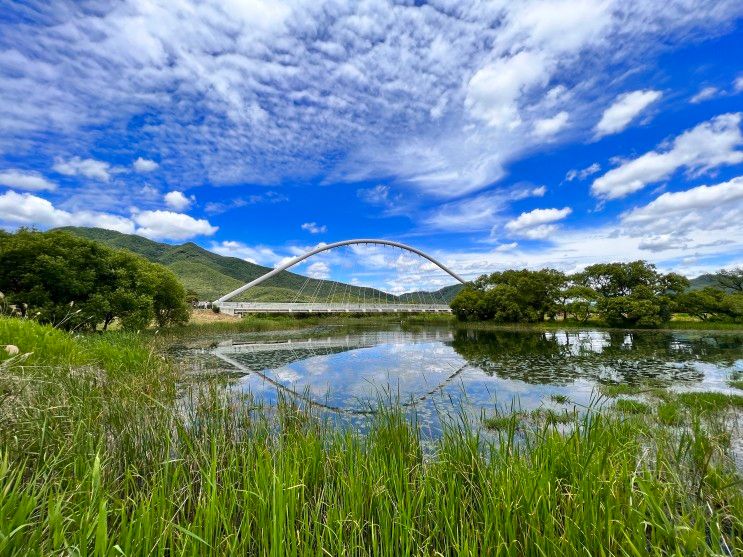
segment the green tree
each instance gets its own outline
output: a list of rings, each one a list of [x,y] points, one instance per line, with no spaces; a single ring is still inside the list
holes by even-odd
[[[553,319],[558,310],[557,296],[565,281],[564,273],[550,269],[531,271],[525,270],[509,270],[481,276],[457,295],[450,306],[457,317],[464,320],[494,320],[504,322],[541,322],[548,316]]]
[[[721,288],[730,290],[736,292],[743,292],[743,267],[736,267],[738,268],[728,270],[722,269],[715,276],[715,280]]]
[[[185,300],[185,290],[171,271],[128,252],[107,248],[101,244],[60,231],[40,232],[28,230],[21,230],[15,234],[0,234],[0,291],[4,292],[10,303],[21,309],[22,315],[35,317],[39,321],[70,329],[94,329],[101,324],[105,330],[117,317],[125,329],[140,329],[146,327],[155,319],[160,326],[187,321],[190,309]]]
[[[717,318],[726,313],[725,300],[726,296],[725,292],[717,288],[709,287],[699,290],[691,290],[680,295],[677,300],[677,308],[681,311],[706,321],[712,318]]]
[[[644,261],[635,261],[628,263],[603,263],[589,266],[577,279],[582,285],[593,289],[599,296],[596,306],[598,311],[607,322],[614,326],[631,326],[635,325],[654,326],[670,320],[676,299],[689,283],[686,278],[675,273],[662,274],[657,271],[655,266]]]

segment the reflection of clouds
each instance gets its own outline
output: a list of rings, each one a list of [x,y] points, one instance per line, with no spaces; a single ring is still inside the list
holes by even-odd
[[[542,407],[562,411],[585,407],[592,400],[597,383],[607,381],[641,381],[650,378],[663,380],[682,389],[728,390],[727,379],[734,370],[743,370],[739,339],[731,336],[643,333],[610,333],[603,331],[558,331],[543,333],[469,332],[461,338],[446,331],[429,330],[421,333],[372,331],[335,337],[293,338],[291,343],[223,347],[224,353],[234,349],[233,358],[245,357],[261,371],[243,376],[233,388],[272,403],[278,398],[276,383],[319,404],[351,410],[367,410],[382,402],[416,402],[413,411],[425,427],[436,428],[442,416],[459,417],[462,411],[477,424],[482,412],[489,413],[495,408],[531,410]],[[735,356],[726,360],[707,361],[722,350]],[[566,405],[550,400],[552,394],[566,395],[571,402]],[[241,352],[245,347],[258,349],[256,353]],[[297,332],[281,336],[284,341]]]
[[[302,380],[302,375],[291,369],[284,368],[274,371],[275,378],[279,381],[283,383],[297,383],[301,378]]]
[[[591,352],[599,354],[606,348],[611,346],[611,337],[608,332],[598,331],[586,331],[576,332],[560,331],[558,332],[549,332],[545,333],[545,338],[554,342],[561,347],[569,347],[571,353],[577,355],[583,352]],[[625,344],[629,339],[629,346],[631,346],[631,335],[625,336]]]

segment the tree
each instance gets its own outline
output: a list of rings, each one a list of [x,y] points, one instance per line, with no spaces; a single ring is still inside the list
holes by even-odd
[[[140,329],[146,327],[155,319],[161,326],[184,322],[188,319],[189,308],[185,300],[185,290],[171,271],[128,252],[107,248],[101,244],[59,231],[41,232],[21,230],[15,234],[0,235],[0,290],[6,294],[9,302],[22,310],[23,315],[33,316],[40,321],[71,329],[94,329],[101,324],[105,330],[117,317],[125,329]]]
[[[594,310],[598,295],[592,288],[580,285],[573,285],[563,291],[566,300],[565,307],[565,316],[570,315],[575,319],[583,323],[587,322]]]
[[[689,283],[686,278],[675,273],[662,274],[657,271],[655,266],[644,261],[636,261],[628,263],[603,263],[589,266],[576,279],[583,285],[595,290],[599,296],[596,306],[602,317],[612,326],[628,326],[637,325],[656,326],[670,319],[675,299],[687,288]]]
[[[701,290],[693,290],[682,294],[678,297],[677,306],[679,310],[699,318],[704,321],[721,316],[726,313],[726,309],[724,301],[726,297],[725,292],[717,288],[707,287]]]
[[[729,270],[721,269],[715,276],[715,280],[720,287],[738,292],[743,292],[743,267],[739,267]]]
[[[558,310],[557,299],[558,294],[565,281],[564,273],[550,269],[531,271],[525,270],[509,270],[481,276],[458,294],[452,302],[451,307],[457,318],[464,320],[494,320],[502,322],[542,322],[547,316],[554,318]]]

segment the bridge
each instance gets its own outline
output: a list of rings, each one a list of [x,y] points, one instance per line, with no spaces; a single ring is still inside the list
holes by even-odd
[[[298,299],[310,278],[308,277],[293,302],[262,301],[236,302],[229,301],[234,298],[308,259],[318,254],[346,246],[365,245],[391,246],[416,255],[428,261],[463,285],[464,279],[428,254],[411,246],[395,241],[380,239],[352,239],[320,246],[281,265],[214,301],[212,305],[219,308],[221,312],[230,315],[241,315],[249,313],[279,313],[296,314],[319,313],[450,313],[450,306],[442,300],[436,300],[432,294],[424,292],[416,292],[417,299],[411,297],[409,301],[372,289],[333,282],[333,293],[328,300],[316,300],[317,294],[310,300],[302,300]],[[362,289],[363,299],[353,298],[352,288]],[[335,284],[339,285],[338,296],[335,296]],[[368,302],[365,295],[368,289],[370,294]]]

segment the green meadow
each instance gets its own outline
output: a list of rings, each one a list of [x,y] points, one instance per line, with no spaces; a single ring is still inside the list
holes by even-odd
[[[228,397],[216,380],[189,384],[155,347],[154,336],[113,331],[95,335],[74,335],[26,320],[0,318],[0,345],[16,345],[19,354],[0,355],[0,555],[428,555],[743,555],[743,489],[729,450],[741,396],[652,394],[643,401],[628,399],[621,389],[597,397],[597,404],[585,410],[498,414],[495,410],[478,424],[463,417],[449,421],[441,438],[424,444],[418,429],[398,408],[381,405],[365,434],[336,428],[286,397],[270,408],[245,396]]]

